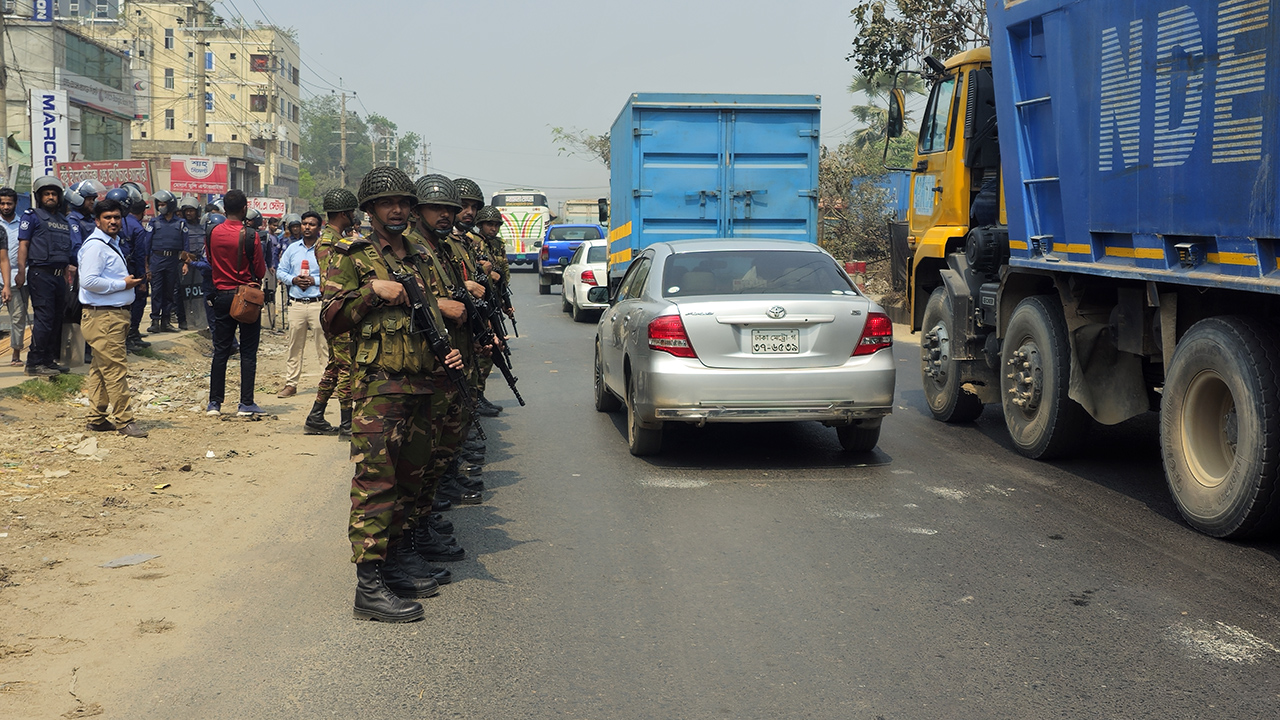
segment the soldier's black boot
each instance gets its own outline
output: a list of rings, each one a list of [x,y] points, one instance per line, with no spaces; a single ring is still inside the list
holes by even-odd
[[[431,571],[432,569],[417,552],[413,552],[413,538],[406,535],[387,549],[387,561],[383,565],[383,580],[391,591],[401,597],[413,598],[434,597],[440,595],[440,584]]]
[[[444,568],[429,565],[426,559],[417,550],[414,538],[415,526],[414,530],[406,533],[404,537],[391,552],[391,558],[405,573],[415,578],[428,578],[433,580],[439,585],[450,584],[452,577],[451,572]],[[426,519],[421,519],[418,524],[423,524],[427,523]]]
[[[409,622],[421,619],[425,613],[421,604],[400,598],[388,588],[383,576],[384,563],[380,561],[371,561],[356,564],[357,576],[357,587],[352,615],[357,619],[390,622]]]
[[[309,435],[326,434],[334,431],[335,429],[324,417],[326,403],[315,402],[311,410],[304,423],[304,433]]]
[[[441,483],[437,492],[437,497],[455,504],[477,505],[482,503],[483,499],[480,492],[466,489],[459,484],[460,475],[447,475],[441,478]]]
[[[465,550],[458,545],[452,536],[443,535],[433,530],[429,523],[420,523],[414,528],[412,536],[415,549],[418,555],[432,562],[456,562],[465,558]]]
[[[495,417],[501,413],[501,408],[486,399],[482,392],[477,395],[476,410],[477,414],[487,417]]]
[[[340,409],[340,424],[338,428],[340,438],[350,438],[352,431],[352,408],[348,407]]]
[[[444,535],[452,535],[454,532],[454,527],[451,521],[445,519],[441,513],[431,513],[428,517],[428,522],[431,528]]]

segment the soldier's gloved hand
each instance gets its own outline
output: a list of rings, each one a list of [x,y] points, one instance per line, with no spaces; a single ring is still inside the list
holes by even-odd
[[[374,280],[370,283],[375,294],[386,304],[392,305],[407,304],[407,294],[403,286],[394,281],[380,280]]]
[[[454,348],[446,355],[445,362],[447,366],[456,370],[461,370],[465,367],[463,362],[461,353],[458,349]]]
[[[485,294],[485,288],[478,283],[470,280],[466,280],[465,283],[466,288],[477,298],[483,298]]]

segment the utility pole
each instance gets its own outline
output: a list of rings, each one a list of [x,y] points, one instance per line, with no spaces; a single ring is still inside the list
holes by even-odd
[[[206,156],[207,144],[207,110],[206,45],[204,38],[207,29],[209,4],[203,0],[196,0],[194,26],[192,30],[196,49],[195,55],[196,69],[196,125],[198,156]]]
[[[8,169],[8,153],[7,142],[8,138],[7,105],[7,68],[5,38],[7,31],[3,14],[0,14],[0,172],[7,177]],[[6,179],[4,184],[9,184]]]
[[[344,188],[348,187],[347,150],[346,131],[346,124],[347,120],[346,109],[346,94],[344,90],[341,95],[340,134],[340,158],[341,186]]]

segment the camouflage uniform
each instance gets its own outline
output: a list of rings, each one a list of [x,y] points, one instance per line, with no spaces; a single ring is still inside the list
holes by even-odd
[[[464,278],[473,280],[482,272],[477,261],[474,244],[476,240],[482,240],[479,235],[472,232],[462,234],[455,231],[448,239],[447,244],[451,253],[451,259],[455,266],[462,273]],[[468,371],[473,387],[483,395],[486,380],[493,367],[493,361],[490,355],[476,353],[474,364],[469,364]],[[492,302],[496,299],[487,295],[484,299],[488,302]],[[493,282],[487,283],[492,288]]]
[[[434,374],[438,366],[422,335],[411,332],[411,313],[406,305],[385,306],[371,288],[373,279],[391,280],[393,271],[414,274],[430,302],[430,311],[439,327],[444,327],[431,285],[425,248],[405,237],[406,257],[401,261],[388,246],[379,247],[377,237],[338,239],[328,260],[324,290],[324,315],[329,332],[352,332],[354,355],[352,390],[354,410],[351,455],[357,466],[352,482],[349,533],[355,563],[386,560],[389,546],[401,536],[423,491],[424,480],[433,460],[432,396],[437,386]]]
[[[324,404],[336,393],[341,409],[350,410],[352,406],[351,382],[352,372],[351,334],[350,332],[328,337],[329,357],[325,370],[319,382],[316,402]],[[332,226],[326,225],[315,248],[321,276],[327,277],[327,260],[330,256],[335,244],[344,239],[333,230]]]

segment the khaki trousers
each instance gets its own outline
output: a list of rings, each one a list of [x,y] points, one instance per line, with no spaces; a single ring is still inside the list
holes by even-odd
[[[328,345],[320,323],[321,302],[304,303],[293,301],[288,306],[288,353],[285,383],[296,387],[301,374],[304,351],[308,330],[312,332],[315,339],[316,357],[321,364],[328,362]]]
[[[118,426],[134,421],[127,379],[126,340],[130,326],[130,308],[98,308],[84,307],[82,311],[81,330],[85,340],[92,347],[93,357],[85,387],[85,393],[91,404],[88,420],[91,424],[108,420],[108,405],[114,410],[115,422]]]

